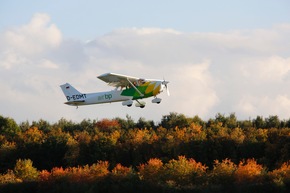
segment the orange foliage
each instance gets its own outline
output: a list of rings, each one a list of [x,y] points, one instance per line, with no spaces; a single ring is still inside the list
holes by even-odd
[[[81,143],[86,144],[90,143],[90,142],[92,138],[90,134],[86,131],[81,131],[83,132],[78,132],[76,133],[74,138],[75,138],[78,143]]]
[[[118,178],[122,178],[130,176],[132,173],[133,175],[133,171],[132,168],[130,168],[123,166],[122,165],[118,163],[114,168],[111,173],[112,173],[113,176]]]
[[[237,169],[235,173],[236,180],[238,183],[259,182],[261,179],[264,169],[262,165],[258,164],[257,163],[255,159],[247,159],[246,163],[244,160],[240,162]]]
[[[119,129],[120,127],[120,125],[117,120],[103,119],[99,121],[96,124],[96,125],[98,128],[99,129],[102,131],[110,131],[112,129]]]
[[[66,170],[68,174],[67,174],[69,178],[69,181],[76,182],[81,182],[90,181],[91,176],[90,175],[90,170],[88,165],[86,165],[82,167],[78,166],[79,167],[71,167],[66,169]]]
[[[162,170],[163,164],[161,160],[156,158],[152,158],[146,163],[148,164],[142,164],[138,167],[139,171],[139,174],[141,178],[142,179],[153,182],[156,181],[158,181],[160,178],[160,171]]]
[[[60,168],[56,167],[54,167],[51,171],[50,177],[51,179],[56,180],[63,179],[66,175],[67,177],[67,173],[61,166]]]
[[[49,180],[51,173],[46,170],[42,170],[39,174],[39,180],[43,182],[49,181]]]
[[[64,169],[61,167],[56,167],[51,170],[51,172],[44,170],[40,172],[39,177],[40,181],[47,182],[52,181],[56,181],[66,179],[69,181],[74,182],[90,182],[101,178],[109,174],[108,168],[109,164],[107,161],[98,161],[98,163],[91,165],[93,166],[84,165],[86,166],[71,167]]]

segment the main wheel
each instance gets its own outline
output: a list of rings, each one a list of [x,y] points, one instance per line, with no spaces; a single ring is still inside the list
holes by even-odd
[[[140,106],[140,108],[144,108],[146,106],[144,105],[142,106]]]

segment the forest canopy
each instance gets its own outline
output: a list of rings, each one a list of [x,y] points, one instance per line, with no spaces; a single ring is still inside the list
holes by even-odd
[[[116,192],[120,191],[135,192],[150,192],[154,190],[175,192],[197,190],[201,192],[208,190],[220,191],[229,190],[248,192],[252,192],[253,188],[269,191],[286,191],[290,184],[290,120],[280,120],[278,116],[270,116],[266,118],[259,116],[251,120],[239,120],[233,112],[227,116],[219,113],[213,118],[206,121],[197,116],[189,117],[171,111],[168,115],[164,115],[159,123],[141,117],[136,122],[129,116],[124,119],[120,118],[96,120],[86,119],[78,123],[63,118],[52,124],[42,119],[31,123],[27,121],[17,124],[12,118],[0,116],[0,189],[7,190],[24,186],[37,192],[49,192],[52,187],[65,186],[64,190],[74,192],[77,185],[83,192],[89,187],[95,192]],[[52,183],[56,186],[48,186]]]

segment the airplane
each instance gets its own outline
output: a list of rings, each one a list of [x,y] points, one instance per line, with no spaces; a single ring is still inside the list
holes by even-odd
[[[96,77],[105,82],[110,86],[116,87],[115,89],[110,91],[105,92],[89,93],[81,93],[71,85],[68,83],[61,85],[60,86],[67,100],[64,104],[73,106],[77,106],[97,104],[117,102],[122,102],[122,105],[125,106],[131,107],[134,101],[136,101],[135,106],[137,107],[144,108],[146,104],[142,99],[150,97],[155,97],[152,99],[152,103],[159,104],[162,99],[157,97],[165,88],[169,97],[170,95],[167,84],[169,83],[169,81],[161,80],[149,79],[145,79],[113,73],[106,73]]]

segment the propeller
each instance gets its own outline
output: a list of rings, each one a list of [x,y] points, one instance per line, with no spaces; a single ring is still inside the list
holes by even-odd
[[[165,86],[167,93],[167,95],[170,96],[170,94],[169,89],[167,85],[169,82],[170,81],[166,81],[164,78],[164,81],[161,83]]]

